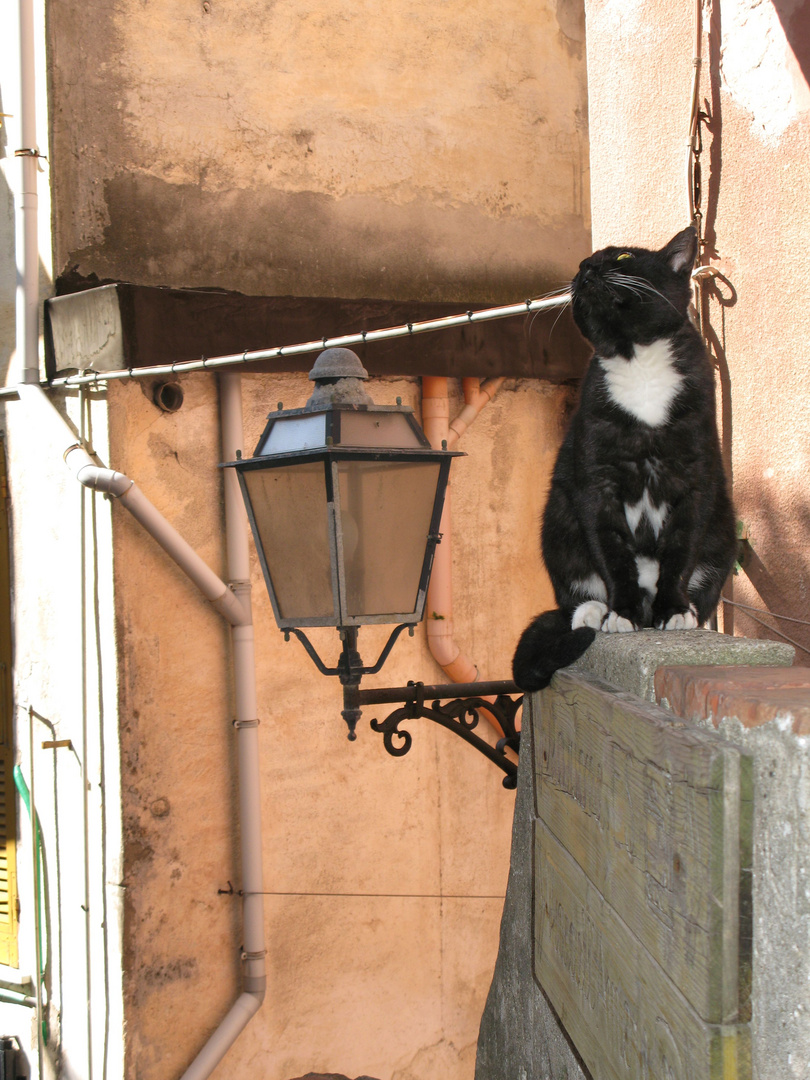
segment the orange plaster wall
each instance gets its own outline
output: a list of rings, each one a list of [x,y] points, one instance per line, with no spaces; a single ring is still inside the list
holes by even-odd
[[[810,213],[804,193],[810,181],[810,97],[806,40],[791,22],[791,4],[736,0],[730,3],[704,5],[703,64],[700,101],[712,118],[703,132],[703,205],[707,261],[723,275],[705,288],[705,309],[721,394],[723,438],[733,477],[736,508],[749,536],[743,572],[732,580],[732,599],[799,619],[810,619],[810,502],[807,495],[810,376],[804,353],[810,327]],[[693,54],[693,5],[629,0],[586,0],[593,233],[594,247],[626,242],[658,247],[688,223],[686,156]],[[773,635],[742,610],[726,608],[726,629],[746,636]],[[757,616],[795,639],[804,648],[796,654],[800,663],[810,647],[808,627]]]
[[[501,787],[499,771],[457,739],[423,720],[411,723],[414,745],[405,759],[390,758],[363,714],[356,743],[347,742],[338,683],[318,674],[296,641],[286,644],[275,625],[255,557],[253,579],[261,728],[268,988],[265,1005],[215,1075],[252,1070],[272,1080],[289,1080],[312,1069],[398,1080],[471,1079],[478,1025],[493,970],[507,873],[514,795]],[[180,1073],[231,1004],[238,987],[239,901],[217,894],[230,880],[238,889],[227,633],[216,616],[121,509],[114,507],[116,586],[118,596],[126,907],[125,1002],[127,1021],[127,1075],[144,1080]],[[508,678],[512,647],[523,624],[551,600],[544,592],[536,547],[527,548],[545,499],[545,483],[560,436],[567,389],[511,380],[461,439],[468,456],[454,463],[454,582],[457,638],[488,678]],[[158,412],[137,384],[110,389],[111,455],[216,569],[223,565],[215,380],[202,374],[184,378],[185,404],[175,415]],[[270,407],[303,405],[311,388],[305,376],[246,376],[244,382],[246,449],[251,452]],[[404,636],[371,686],[446,681],[428,652],[421,626],[412,640]],[[420,404],[418,380],[380,379],[369,384],[376,402]],[[365,659],[377,656],[388,630],[362,630],[359,643]],[[322,655],[337,659],[337,636],[329,630],[312,632]],[[453,416],[462,403],[459,386],[452,382]]]
[[[54,274],[162,286],[231,289],[258,295],[507,303],[560,288],[589,248],[586,86],[582,0],[543,0],[539,5],[398,0],[394,3],[297,2],[129,0],[88,10],[80,0],[49,5]],[[297,642],[283,643],[254,563],[265,839],[268,992],[266,1005],[215,1075],[253,1074],[288,1080],[312,1069],[393,1080],[472,1080],[478,1024],[493,969],[507,868],[513,800],[492,765],[422,720],[407,759],[389,759],[364,717],[358,742],[347,743],[337,685],[317,674]],[[124,846],[126,1077],[152,1080],[180,1074],[229,1007],[238,989],[239,902],[218,892],[238,880],[228,632],[151,541],[113,505]],[[550,602],[535,539],[568,389],[509,381],[463,439],[453,478],[455,619],[458,642],[488,677],[507,677],[515,640],[527,620]],[[208,374],[184,378],[185,405],[172,417],[158,412],[138,385],[109,389],[110,464],[127,472],[214,568],[223,567],[216,383]],[[305,377],[246,377],[246,446],[252,448],[270,408],[304,404],[310,389]],[[377,684],[444,681],[420,634],[399,641]],[[376,401],[420,403],[418,382],[393,379],[372,385]],[[363,656],[376,656],[387,632],[361,633]],[[312,635],[331,660],[338,656],[335,634]]]

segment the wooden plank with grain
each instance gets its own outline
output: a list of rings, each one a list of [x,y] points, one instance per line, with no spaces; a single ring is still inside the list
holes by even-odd
[[[538,888],[535,895],[535,972],[590,1073],[599,1080],[751,1080],[750,1027],[744,1024],[718,1025],[705,1023],[657,963],[653,962],[642,945],[541,820],[535,819],[535,857]]]
[[[598,992],[575,974],[587,968],[588,930],[577,930],[553,964],[548,941],[543,951],[540,911],[561,901],[548,889],[559,889],[589,928],[598,912],[600,933],[612,933],[599,955],[607,958],[601,986],[620,985],[628,1001],[637,1000],[640,1017],[661,1002],[653,1030],[637,1033],[642,1055],[653,1053],[657,1030],[673,1026],[668,1010],[681,1003],[674,1013],[704,1064],[723,1060],[722,1078],[746,1076],[747,1022],[750,1018],[752,777],[751,757],[712,733],[686,724],[660,709],[583,673],[558,672],[552,687],[542,693],[534,743],[538,840],[535,894],[536,931],[536,974],[558,1012],[564,1011],[577,1029],[602,1030],[581,1018],[597,1007]],[[618,1077],[636,1076],[614,1056],[611,1066]],[[741,1071],[730,1072],[725,1055],[740,1054]],[[705,1071],[663,1072],[662,1076],[715,1076]],[[630,956],[637,969],[634,982],[622,966]],[[609,1075],[603,1062],[595,1075]]]

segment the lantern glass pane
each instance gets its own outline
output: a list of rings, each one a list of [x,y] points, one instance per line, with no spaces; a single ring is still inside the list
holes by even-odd
[[[284,619],[334,618],[334,610],[324,466],[321,461],[260,470],[246,470],[243,474],[280,617]]]
[[[399,412],[367,411],[354,411],[342,410],[340,414],[340,431],[339,444],[345,446],[355,446],[389,448],[419,448],[423,445],[409,422],[407,415]]]
[[[324,413],[282,418],[274,421],[260,442],[256,452],[256,456],[282,453],[326,445],[326,418]]]
[[[355,616],[412,613],[416,609],[440,467],[438,462],[377,463],[344,461],[337,464],[340,501],[340,523],[342,531],[346,613]]]

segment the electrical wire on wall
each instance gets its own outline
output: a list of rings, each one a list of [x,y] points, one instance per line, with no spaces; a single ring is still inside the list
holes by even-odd
[[[699,103],[700,79],[702,64],[702,0],[695,0],[693,74],[690,110],[687,162],[687,191],[690,220],[697,230],[699,243],[698,250],[702,255],[702,239],[703,219],[701,205],[702,192],[701,187],[701,170],[700,157],[702,149],[701,130],[702,114]]]

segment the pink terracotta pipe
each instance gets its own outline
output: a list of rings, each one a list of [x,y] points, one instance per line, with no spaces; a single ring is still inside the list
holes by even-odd
[[[448,485],[440,528],[442,539],[436,550],[426,606],[427,641],[432,655],[452,682],[473,682],[478,680],[479,674],[477,666],[455,641],[452,612],[451,493]],[[463,379],[465,406],[451,424],[449,418],[448,381],[446,377],[434,377],[424,376],[422,382],[422,421],[425,434],[433,447],[440,449],[444,441],[448,449],[453,446],[483,408],[493,398],[504,379],[492,379],[479,386],[479,379]]]

